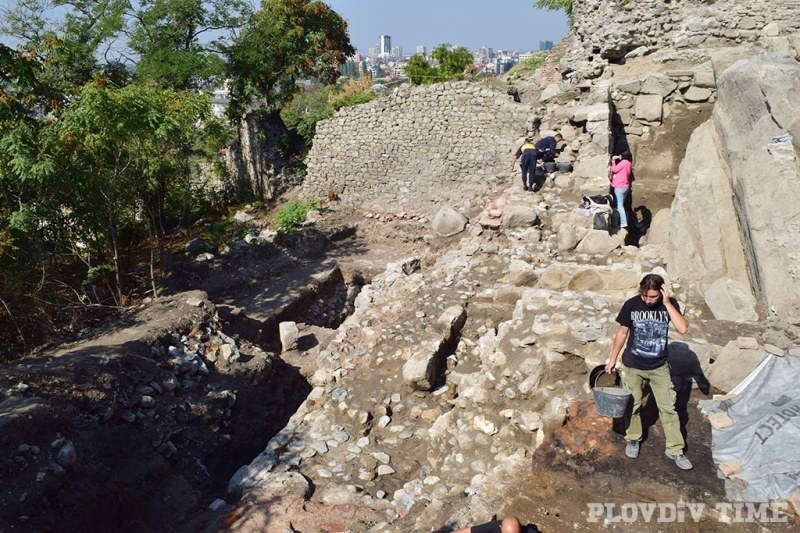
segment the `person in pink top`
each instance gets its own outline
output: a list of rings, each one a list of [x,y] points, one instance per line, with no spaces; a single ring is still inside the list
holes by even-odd
[[[620,217],[620,228],[628,228],[628,222],[626,210],[626,201],[630,193],[632,169],[632,165],[630,161],[620,155],[614,155],[609,162],[609,176],[616,200],[617,209]]]

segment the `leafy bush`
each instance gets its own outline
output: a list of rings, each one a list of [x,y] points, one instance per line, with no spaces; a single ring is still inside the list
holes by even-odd
[[[509,74],[517,74],[523,71],[530,71],[535,70],[543,64],[548,54],[548,51],[538,51],[529,57],[518,63],[509,71]]]
[[[340,86],[339,90],[331,92],[328,96],[328,110],[331,114],[344,107],[366,103],[372,100],[376,97],[376,92],[369,90],[373,82],[371,78],[364,77],[357,80],[350,80],[346,83]]]
[[[312,142],[317,122],[329,117],[341,108],[368,102],[376,97],[375,93],[368,90],[372,83],[371,78],[364,77],[357,80],[351,80],[339,86],[319,86],[298,94],[289,105],[281,110],[281,116],[284,122],[289,128],[293,128],[308,143]]]
[[[279,230],[287,234],[295,233],[302,225],[306,220],[308,212],[318,209],[321,205],[319,199],[313,198],[308,200],[295,200],[291,201],[278,211],[275,218],[275,224]]]
[[[411,57],[406,65],[405,72],[413,85],[437,83],[448,80],[463,79],[465,71],[472,65],[473,59],[471,52],[463,47],[454,47],[448,44],[440,44],[431,53],[431,58],[437,65],[433,66],[426,58],[418,54]]]

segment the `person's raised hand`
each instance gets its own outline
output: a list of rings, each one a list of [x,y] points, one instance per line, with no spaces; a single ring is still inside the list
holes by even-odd
[[[669,302],[671,294],[670,293],[666,286],[667,285],[662,285],[660,292],[662,296],[664,302]]]

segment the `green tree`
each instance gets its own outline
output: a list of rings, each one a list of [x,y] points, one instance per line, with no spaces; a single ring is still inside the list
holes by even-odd
[[[421,54],[416,54],[411,57],[407,63],[405,70],[406,75],[408,76],[412,84],[418,85],[426,83],[433,83],[433,80],[438,81],[438,74],[435,69],[433,69],[428,61]]]
[[[108,58],[108,47],[118,35],[124,23],[123,14],[129,0],[63,0],[56,2],[63,14],[59,15],[52,13],[53,4],[47,0],[19,0],[13,9],[2,11],[3,18],[0,31],[20,39],[25,50],[39,59],[43,66],[40,78],[44,83],[64,92],[76,90],[97,75],[106,76],[113,74],[117,81],[124,80],[123,72],[119,70],[117,58]]]
[[[260,8],[245,27],[240,36],[228,51],[230,76],[233,80],[231,90],[232,102],[231,111],[235,116],[256,99],[268,112],[283,108],[298,90],[296,82],[303,78],[317,80],[326,83],[333,83],[338,76],[337,68],[349,56],[355,53],[348,36],[346,23],[342,17],[323,2],[316,0],[263,0]]]
[[[432,66],[422,55],[415,55],[410,58],[406,66],[405,72],[413,84],[430,84],[455,79],[463,79],[466,70],[473,62],[472,52],[463,47],[454,47],[449,44],[440,44],[431,53],[431,57],[437,66]]]
[[[564,11],[567,15],[571,27],[574,23],[573,4],[573,0],[535,0],[533,8],[544,9],[552,11]]]
[[[44,198],[50,199],[50,208],[39,217],[55,227],[69,228],[70,238],[84,243],[95,260],[86,262],[96,267],[107,263],[112,271],[117,303],[123,302],[123,254],[126,243],[121,242],[122,231],[141,228],[156,240],[163,232],[162,221],[169,196],[190,186],[192,157],[199,155],[203,146],[199,141],[197,128],[213,124],[207,98],[201,94],[135,86],[118,88],[92,83],[85,86],[74,101],[67,106],[60,118],[47,126],[42,132],[39,159],[26,171],[41,181]],[[60,223],[49,222],[62,212]]]
[[[465,70],[473,63],[473,57],[471,52],[467,49],[463,47],[454,47],[448,44],[442,44],[433,49],[431,56],[438,64],[437,68],[442,78],[449,79],[459,79],[463,78]]]
[[[139,80],[164,88],[187,89],[202,87],[207,80],[220,77],[224,70],[224,62],[221,54],[228,41],[251,15],[251,8],[245,0],[143,0],[131,15],[130,48],[138,54],[137,75]],[[216,35],[213,39],[204,42],[204,38]]]

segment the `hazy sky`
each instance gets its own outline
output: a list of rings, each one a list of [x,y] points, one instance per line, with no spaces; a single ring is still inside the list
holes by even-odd
[[[391,35],[393,46],[401,46],[405,55],[412,55],[417,45],[424,45],[430,50],[437,45],[445,43],[476,50],[482,46],[498,49],[521,51],[538,50],[540,40],[559,41],[568,31],[567,17],[563,12],[540,11],[533,8],[533,0],[323,0],[348,21],[349,32],[352,44],[361,54],[366,54],[369,47],[377,44],[379,35]],[[0,0],[0,10],[14,4],[14,0]],[[6,36],[0,36],[0,42],[13,43]],[[260,0],[251,0],[257,6]]]
[[[563,12],[542,11],[532,8],[533,0],[324,0],[347,20],[352,44],[361,54],[366,54],[369,47],[377,44],[379,35],[391,35],[393,46],[401,46],[405,55],[412,55],[417,45],[425,45],[429,50],[440,44],[446,43],[474,50],[484,46],[496,49],[523,51],[538,50],[540,40],[559,41],[568,31],[567,17]]]

